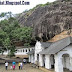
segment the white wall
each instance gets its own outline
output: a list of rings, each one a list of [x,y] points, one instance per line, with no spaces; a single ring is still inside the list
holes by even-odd
[[[63,67],[64,67],[70,70],[71,72],[72,70],[72,45],[67,46],[65,49],[64,49],[54,55],[55,62],[54,66],[55,64],[55,72],[63,72]],[[45,68],[50,69],[51,68],[51,64],[50,55],[45,55]],[[69,57],[65,57],[65,58],[66,59],[64,60],[64,57],[61,56],[64,54],[69,54]],[[66,64],[65,61],[65,60],[67,60],[66,61]],[[64,66],[64,62],[65,64]]]
[[[50,69],[51,69],[51,66],[50,55],[45,55],[45,68]]]
[[[56,54],[55,55],[55,71],[58,72],[63,72],[63,66],[67,68],[71,71],[72,71],[72,45],[67,46],[65,49],[64,49]],[[69,54],[69,57],[66,57],[66,65],[64,65],[64,61],[62,60],[65,59],[61,56],[64,54]]]
[[[43,57],[40,53],[39,55],[39,66],[44,66],[43,63]]]
[[[30,49],[30,51],[35,48],[33,47],[34,48],[26,48],[17,49],[17,53],[16,51],[15,55],[27,55],[27,54],[29,51],[29,49]],[[8,55],[8,51],[6,51],[2,54],[7,55]],[[24,49],[24,53],[23,51]],[[27,49],[27,53],[26,51]]]
[[[29,62],[31,62],[31,55],[29,55]]]
[[[37,41],[35,47],[35,63],[37,60],[37,54],[44,49],[39,41]],[[40,56],[40,55],[39,54],[39,56]],[[39,59],[40,59],[40,58],[39,57]],[[41,59],[42,59],[42,58],[41,57]]]
[[[24,49],[17,49],[17,53],[16,51],[15,55],[28,55],[26,54],[30,51],[29,50],[28,48],[24,48]],[[24,52],[22,51],[24,50]]]
[[[31,54],[30,57],[30,62],[33,63],[34,63],[34,54]]]

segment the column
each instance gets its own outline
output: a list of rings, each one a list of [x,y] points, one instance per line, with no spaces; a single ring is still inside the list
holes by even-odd
[[[35,52],[35,63],[36,65],[37,58],[37,54]]]
[[[30,58],[31,59],[30,55],[29,54],[29,62],[31,62]]]
[[[35,57],[33,53],[33,64],[35,61]]]
[[[31,63],[33,63],[33,53],[31,56]]]
[[[45,55],[45,68],[50,69],[51,69],[51,66],[50,55]]]
[[[27,48],[27,52],[29,52],[29,48]]]
[[[72,71],[72,57],[70,57],[70,63],[69,70]]]
[[[55,55],[55,72],[63,72],[63,66],[62,61],[62,57],[61,57],[57,55]]]
[[[43,66],[43,59],[41,54],[39,54],[39,66]]]

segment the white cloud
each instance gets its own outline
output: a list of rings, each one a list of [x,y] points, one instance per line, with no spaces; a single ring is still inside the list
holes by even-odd
[[[26,9],[30,9],[36,6],[37,4],[44,4],[48,2],[52,2],[56,0],[24,0],[24,1],[29,1],[30,2],[30,5],[0,5],[0,14],[1,12],[8,12],[11,11],[14,14],[23,12],[24,10],[26,10]],[[7,0],[7,1],[20,1],[20,0]],[[4,0],[0,0],[0,1],[4,1]],[[21,0],[22,2],[23,0]],[[5,1],[6,1],[6,0]]]

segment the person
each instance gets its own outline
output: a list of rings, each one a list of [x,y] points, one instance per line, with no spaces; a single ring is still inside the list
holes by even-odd
[[[21,70],[23,66],[23,65],[22,61],[20,64]]]
[[[23,59],[24,64],[26,64],[26,59]]]
[[[5,62],[5,67],[7,71],[8,66],[8,62]]]
[[[20,62],[18,63],[19,69],[20,71]]]
[[[13,70],[15,70],[15,65],[13,65]]]
[[[13,67],[13,70],[15,70],[15,66],[16,62],[13,61],[12,63]]]
[[[11,71],[12,70],[12,66],[10,66]]]

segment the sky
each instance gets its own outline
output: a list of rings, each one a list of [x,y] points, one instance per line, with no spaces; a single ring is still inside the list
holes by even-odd
[[[52,2],[56,0],[7,0],[8,1],[13,1],[11,2],[18,1],[26,1],[30,2],[30,5],[0,5],[0,13],[5,12],[12,12],[14,14],[22,13],[23,11],[31,9],[37,5],[40,4],[44,4],[48,2]],[[0,0],[0,2],[5,1],[7,1],[5,0]]]

